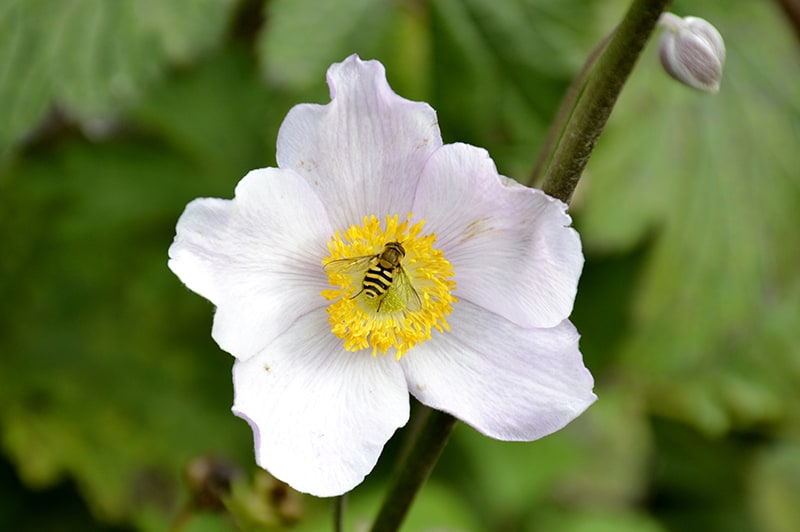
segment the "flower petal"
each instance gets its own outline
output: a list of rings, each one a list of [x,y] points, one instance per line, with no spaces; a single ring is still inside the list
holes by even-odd
[[[384,67],[378,61],[362,61],[355,54],[341,63],[333,64],[327,73],[332,99],[328,105],[300,104],[291,109],[278,132],[277,159],[280,167],[294,169],[312,184],[329,210],[329,214],[334,227],[343,230],[353,224],[360,224],[364,216],[373,214],[382,219],[384,215],[397,214],[403,216],[410,210],[418,177],[427,158],[442,143],[435,112],[428,104],[403,99],[393,92],[386,80]]]
[[[501,440],[526,441],[537,439],[560,429],[584,411],[596,398],[592,391],[593,378],[584,366],[578,347],[578,334],[570,322],[565,321],[553,328],[539,329],[525,329],[467,302],[460,301],[449,319],[452,332],[435,336],[401,359],[410,392],[421,402],[433,408],[448,412],[469,424],[485,435]]]
[[[498,174],[495,165],[485,150],[463,144],[449,144],[439,149],[428,162],[419,183],[413,210],[415,216],[426,218],[426,230],[437,234],[437,246],[454,267],[457,288],[456,294],[460,299],[471,301],[524,327],[553,327],[568,317],[571,312],[584,259],[578,234],[570,227],[571,219],[563,202],[549,197],[541,191],[522,186]]]
[[[303,317],[262,352],[248,360],[235,362],[233,373],[235,392],[234,413],[248,421],[254,430],[257,462],[274,476],[300,491],[323,497],[339,495],[353,488],[372,470],[385,444],[397,428],[406,424],[409,414],[408,394],[401,369],[392,357],[373,357],[369,351],[346,352],[340,340],[331,334],[326,312],[319,310]]]
[[[259,351],[300,316],[326,304],[319,292],[329,287],[320,261],[327,253],[326,243],[332,231],[321,202],[308,183],[291,171],[269,168],[252,171],[239,182],[234,200],[203,198],[190,202],[178,222],[176,238],[169,250],[169,267],[191,289],[208,299],[217,306],[212,334],[220,346],[238,358],[245,359]]]

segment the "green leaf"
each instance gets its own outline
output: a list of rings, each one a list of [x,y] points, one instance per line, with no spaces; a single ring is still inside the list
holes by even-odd
[[[775,419],[777,399],[765,383],[770,379],[749,360],[751,344],[768,344],[776,330],[766,326],[780,308],[790,308],[796,301],[800,241],[794,236],[800,223],[800,107],[800,90],[795,82],[800,73],[796,41],[766,4],[739,4],[732,10],[712,2],[692,3],[693,14],[709,19],[727,36],[728,60],[720,94],[712,97],[689,90],[660,72],[654,44],[649,48],[617,106],[573,205],[587,250],[603,253],[626,251],[650,238],[646,268],[635,282],[631,335],[620,347],[620,354],[652,387],[651,402],[660,413],[689,420],[711,432],[728,430],[733,423],[751,424]],[[782,379],[797,386],[796,374],[786,371]],[[797,356],[797,344],[786,347]]]
[[[466,142],[488,148],[503,173],[525,180],[532,169],[537,147],[542,140],[551,116],[566,87],[587,53],[611,26],[603,28],[594,17],[596,9],[578,1],[550,1],[496,2],[443,0],[432,4],[432,25],[435,68],[432,73],[436,89],[431,102],[439,113],[445,140]]]
[[[29,13],[32,2],[26,3],[20,0],[10,0],[0,5],[0,101],[4,102],[4,118],[0,122],[0,157],[14,143],[31,130],[34,125],[41,120],[47,111],[51,95],[50,83],[49,60],[38,48],[45,32],[36,18]]]
[[[755,442],[747,438],[722,438],[706,435],[685,424],[656,418],[652,423],[655,447],[652,458],[651,512],[670,530],[723,530],[735,532],[757,530],[749,504],[749,472],[747,466],[754,454]]]
[[[589,411],[559,432],[535,442],[501,442],[489,439],[470,428],[460,427],[448,452],[455,453],[463,449],[467,455],[460,459],[460,466],[453,474],[457,483],[466,486],[468,496],[476,503],[480,501],[483,516],[490,522],[524,523],[533,520],[546,510],[551,499],[556,496],[559,505],[577,512],[586,507],[602,506],[619,508],[634,504],[646,494],[651,442],[646,415],[640,398],[633,386],[617,387],[606,386],[599,401],[590,407]],[[446,455],[442,461],[459,459]]]
[[[56,2],[45,0],[7,0],[0,9],[0,96],[6,108],[13,110],[10,117],[0,123],[0,155],[19,141],[39,123],[49,107],[56,106],[90,130],[102,132],[121,107],[137,100],[159,76],[168,62],[186,63],[215,44],[222,35],[233,3],[229,0],[179,0],[167,2],[156,0],[72,0]]]
[[[296,102],[271,90],[262,83],[247,51],[238,46],[225,47],[211,55],[195,68],[176,71],[142,101],[131,109],[130,120],[136,127],[161,140],[201,168],[203,175],[213,176],[213,182],[197,183],[196,195],[231,197],[235,183],[251,169],[274,164],[275,144],[279,125],[289,107]]]
[[[459,460],[460,468],[453,471],[454,483],[462,486],[471,501],[480,501],[482,516],[490,522],[501,520],[517,522],[530,512],[534,512],[561,476],[580,467],[580,451],[574,432],[564,431],[536,442],[503,442],[490,439],[469,427],[459,424],[442,460],[443,466],[447,467],[447,460]],[[464,456],[458,457],[459,450]]]
[[[216,452],[252,463],[252,436],[246,424],[231,414],[230,357],[217,349],[210,338],[211,306],[188,292],[166,268],[166,249],[173,236],[175,220],[186,202],[186,189],[197,170],[173,154],[145,144],[119,142],[98,147],[84,142],[68,142],[17,165],[0,182],[0,239],[8,252],[0,255],[0,295],[4,302],[0,329],[0,417],[3,421],[2,445],[28,484],[46,487],[66,475],[73,477],[97,516],[118,520],[147,505],[170,508],[177,498],[181,468],[193,455]]]
[[[800,528],[800,510],[796,503],[797,495],[800,491],[800,444],[784,441],[762,451],[754,460],[751,482],[751,489],[754,511],[759,529],[768,532],[789,532]]]
[[[262,68],[269,80],[296,88],[305,88],[311,85],[318,85],[331,62],[340,61],[352,53],[370,49],[385,30],[392,7],[390,3],[367,0],[345,0],[334,2],[319,2],[315,0],[274,0],[266,4],[267,25],[260,34],[257,45]]]
[[[574,512],[549,512],[543,516],[536,516],[525,530],[535,531],[540,530],[557,530],[561,532],[661,532],[668,530],[656,520],[646,514],[630,511],[607,509],[609,510],[601,510]]]

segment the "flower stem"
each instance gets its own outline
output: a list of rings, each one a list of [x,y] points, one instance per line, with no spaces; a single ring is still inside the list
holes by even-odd
[[[593,66],[616,30],[616,27],[594,48],[569,86],[550,125],[533,170],[528,182],[528,186],[535,186],[541,177],[542,172],[546,169],[555,148],[571,115],[576,103],[584,88]]]
[[[379,512],[372,527],[372,532],[390,532],[398,530],[410,507],[414,498],[428,477],[446,444],[457,420],[449,414],[425,407],[427,411],[425,418],[408,453],[400,462]]]
[[[671,0],[634,0],[590,73],[584,89],[578,96],[577,102],[551,159],[542,188],[548,194],[565,202],[569,201],[626,80],[655,27],[661,14]]]
[[[346,493],[335,498],[334,502],[334,506],[333,527],[334,532],[344,532],[344,518],[346,502]]]

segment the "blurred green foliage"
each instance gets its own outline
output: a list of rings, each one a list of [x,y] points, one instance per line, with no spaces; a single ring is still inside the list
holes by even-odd
[[[191,461],[213,456],[243,472],[234,478],[231,508],[248,526],[298,520],[297,530],[329,529],[331,504],[284,491],[255,470],[250,429],[230,413],[232,360],[210,338],[212,306],[187,290],[166,268],[166,252],[184,204],[198,196],[231,197],[236,182],[251,168],[274,165],[274,142],[280,122],[293,103],[326,101],[325,68],[352,53],[384,61],[393,87],[403,96],[428,101],[437,109],[445,142],[463,141],[489,148],[502,172],[525,182],[559,98],[586,56],[626,9],[624,0],[466,0],[407,1],[213,0],[6,0],[0,7],[0,346],[1,529],[84,530],[163,530],[176,521],[190,531],[231,530],[234,520],[204,504],[183,471]],[[623,94],[570,208],[588,256],[574,315],[588,365],[596,377],[599,402],[564,431],[535,443],[501,443],[460,425],[405,529],[615,531],[714,530],[783,532],[800,529],[800,347],[796,335],[800,317],[800,52],[790,26],[771,2],[676,1],[672,11],[710,19],[725,36],[729,54],[721,92],[713,98],[679,86],[659,70],[655,46],[648,47]],[[372,517],[407,431],[400,431],[376,470],[349,498],[348,523],[351,527]]]

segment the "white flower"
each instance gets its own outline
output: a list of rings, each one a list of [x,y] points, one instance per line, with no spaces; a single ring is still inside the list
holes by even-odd
[[[659,23],[664,29],[659,41],[659,57],[664,68],[673,78],[695,89],[713,94],[719,90],[726,53],[723,38],[714,26],[704,19],[690,16],[682,18],[668,12],[662,14]]]
[[[221,347],[236,357],[233,373],[235,396],[233,411],[252,425],[258,464],[298,490],[320,496],[334,496],[352,489],[372,470],[386,442],[409,418],[409,393],[428,406],[451,413],[490,437],[506,440],[534,440],[562,428],[595,401],[592,377],[582,362],[576,330],[568,320],[584,258],[564,203],[501,177],[485,150],[462,144],[442,145],[435,112],[426,104],[403,99],[390,90],[382,64],[352,56],[328,69],[331,101],[328,105],[301,104],[291,110],[279,130],[276,167],[251,171],[237,186],[233,200],[202,198],[190,203],[177,224],[177,236],[169,251],[169,266],[187,286],[217,305],[212,334]],[[345,260],[379,255],[388,242],[400,242],[405,252],[399,264]],[[366,270],[389,277],[386,286],[363,291]]]

